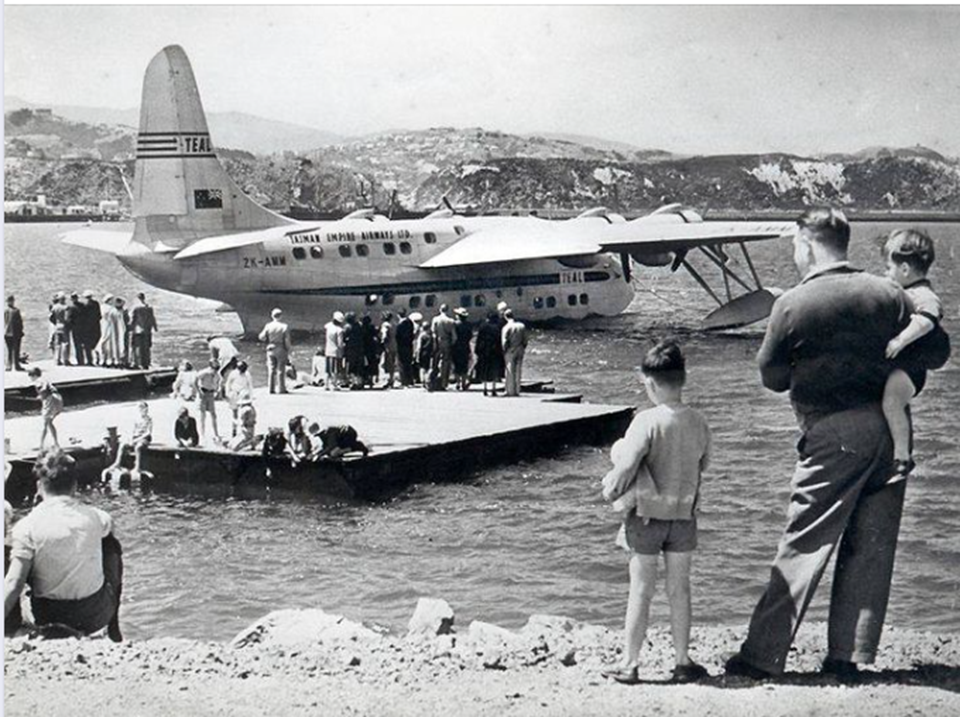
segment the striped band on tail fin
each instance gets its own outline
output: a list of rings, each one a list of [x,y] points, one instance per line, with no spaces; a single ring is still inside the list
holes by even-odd
[[[193,72],[185,52],[178,46],[168,46],[154,57],[147,68],[144,79],[136,159],[133,204],[135,224],[134,240],[153,250],[158,244],[169,249],[181,249],[200,239],[232,232],[262,229],[290,224],[292,221],[255,203],[227,176],[215,153]]]

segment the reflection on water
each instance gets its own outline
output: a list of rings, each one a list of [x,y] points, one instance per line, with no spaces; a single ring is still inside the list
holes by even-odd
[[[617,519],[599,499],[598,480],[608,468],[607,448],[575,447],[551,458],[484,471],[460,483],[419,485],[384,504],[334,504],[307,496],[220,500],[137,494],[90,497],[115,516],[128,559],[123,614],[125,633],[133,639],[162,634],[225,640],[272,608],[317,606],[399,630],[405,626],[419,595],[443,596],[456,609],[461,626],[476,618],[516,627],[535,611],[562,614],[615,627],[621,625],[627,586],[624,555],[613,546]],[[694,611],[698,621],[744,626],[763,585],[784,518],[796,428],[786,398],[762,390],[753,362],[762,335],[758,329],[716,336],[692,330],[712,303],[687,276],[663,270],[642,271],[637,298],[625,315],[534,331],[527,363],[531,374],[553,378],[560,391],[581,393],[590,401],[647,405],[633,370],[648,343],[667,334],[680,334],[691,372],[686,399],[705,413],[714,429],[717,455],[704,484],[701,544],[693,572]],[[960,378],[957,359],[934,375],[916,405],[918,472],[910,479],[889,617],[891,624],[935,630],[960,631],[960,533],[958,527]],[[206,334],[241,330],[235,315],[215,312],[216,303],[153,290],[124,272],[111,257],[57,243],[52,225],[6,226],[5,279],[8,291],[17,294],[27,323],[26,351],[42,356],[46,339],[46,302],[56,289],[88,289],[131,297],[142,288],[152,297],[160,325],[155,354],[163,363],[204,356]],[[959,337],[960,272],[955,225],[931,225],[940,253],[932,277],[945,302],[948,331]],[[791,287],[797,280],[786,242],[773,242],[755,248],[753,256],[767,284]],[[853,259],[875,272],[881,268],[874,248],[859,240]],[[263,384],[263,353],[254,342],[241,341],[241,350],[252,358],[256,381]],[[813,619],[825,618],[829,579],[810,608]],[[294,352],[294,360],[307,367],[315,346],[303,341]],[[855,225],[855,241],[885,231],[884,225]],[[658,619],[666,616],[662,591],[653,607]]]

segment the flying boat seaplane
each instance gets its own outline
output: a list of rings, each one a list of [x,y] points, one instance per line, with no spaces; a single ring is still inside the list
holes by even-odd
[[[66,242],[112,253],[127,270],[151,285],[176,292],[219,300],[236,311],[247,334],[258,332],[274,307],[281,307],[288,322],[298,330],[319,331],[334,310],[375,313],[402,308],[430,315],[442,304],[467,308],[476,317],[505,301],[519,318],[533,322],[615,315],[623,311],[634,297],[631,264],[685,268],[721,306],[704,321],[707,328],[743,325],[767,316],[773,297],[762,286],[747,251],[747,242],[775,238],[790,232],[794,225],[782,222],[708,221],[681,205],[670,205],[631,221],[599,207],[562,222],[530,216],[463,216],[446,207],[419,219],[391,220],[371,210],[361,210],[335,221],[294,221],[255,203],[227,176],[214,151],[191,65],[182,47],[169,45],[154,57],[145,71],[133,186],[133,233],[85,230],[65,234]],[[713,290],[687,258],[696,249],[720,269],[726,297]],[[750,272],[744,277],[732,269],[728,249],[738,247]]]

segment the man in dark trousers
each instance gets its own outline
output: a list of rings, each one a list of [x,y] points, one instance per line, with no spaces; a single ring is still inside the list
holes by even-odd
[[[144,293],[140,292],[137,296],[137,303],[132,310],[130,326],[132,355],[132,363],[135,368],[146,369],[150,368],[151,360],[152,334],[157,328],[154,312],[152,307],[147,304]]]
[[[407,316],[405,310],[401,308],[398,313],[401,318],[397,325],[396,332],[397,357],[400,367],[400,373],[401,385],[405,387],[414,386],[413,365],[413,349],[415,337],[415,325],[411,318]]]
[[[93,292],[88,290],[83,293],[77,312],[78,316],[75,318],[74,337],[78,363],[82,364],[93,365],[94,361],[93,353],[97,346],[101,335],[101,315],[99,303],[93,298]]]
[[[909,323],[909,309],[905,294],[894,282],[853,269],[846,259],[851,228],[841,212],[826,208],[808,210],[799,220],[794,240],[794,260],[804,279],[775,301],[758,359],[763,385],[776,392],[789,391],[801,432],[786,525],[772,567],[769,583],[753,614],[746,639],[739,653],[726,662],[726,673],[758,678],[782,674],[795,634],[832,554],[837,550],[828,624],[828,652],[821,671],[843,680],[856,679],[858,664],[874,662],[885,618],[906,482],[892,482],[892,442],[881,406],[884,385],[891,368],[885,357],[886,343]]]
[[[23,371],[20,361],[20,355],[22,339],[24,333],[22,316],[20,310],[15,305],[15,295],[8,295],[6,300],[5,315],[5,339],[6,353],[5,370]]]
[[[72,345],[75,359],[77,365],[85,365],[85,357],[82,350],[84,329],[83,320],[83,307],[80,303],[79,295],[76,293],[71,293],[67,307],[67,332],[68,354]]]

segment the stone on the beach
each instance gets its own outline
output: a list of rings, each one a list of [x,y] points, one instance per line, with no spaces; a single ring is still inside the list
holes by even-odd
[[[570,617],[541,614],[534,614],[529,617],[527,622],[521,630],[521,634],[533,634],[546,636],[573,632],[579,623]]]
[[[408,635],[444,635],[453,633],[454,613],[450,605],[443,599],[421,597],[418,601],[416,608],[408,626]]]
[[[240,648],[254,645],[270,647],[307,647],[313,645],[335,646],[349,643],[378,641],[382,639],[380,635],[359,623],[351,621],[340,615],[329,614],[321,609],[287,609],[272,612],[240,632],[231,642],[231,647]]]

